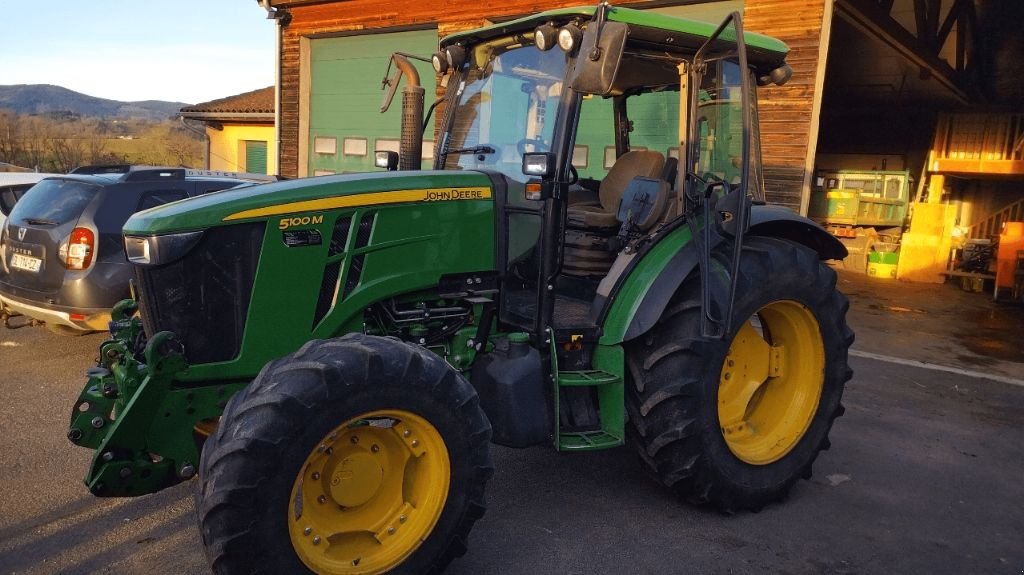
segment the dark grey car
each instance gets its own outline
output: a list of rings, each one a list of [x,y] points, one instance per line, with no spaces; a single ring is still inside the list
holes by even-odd
[[[171,168],[118,166],[82,168],[65,176],[47,178],[35,185],[16,203],[0,233],[0,307],[45,323],[57,332],[80,333],[107,329],[110,309],[116,302],[129,296],[129,281],[133,274],[124,254],[121,236],[122,226],[133,213],[172,202],[252,182],[271,181],[273,177]]]

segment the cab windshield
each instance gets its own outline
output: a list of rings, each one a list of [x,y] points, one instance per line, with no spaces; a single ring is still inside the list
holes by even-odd
[[[485,169],[498,171],[513,181],[526,182],[521,166],[522,155],[527,152],[549,152],[551,147],[559,100],[562,93],[567,57],[561,50],[540,51],[531,44],[508,44],[509,40],[498,41],[473,48],[470,62],[459,84],[450,128],[440,150],[440,161],[444,169]]]

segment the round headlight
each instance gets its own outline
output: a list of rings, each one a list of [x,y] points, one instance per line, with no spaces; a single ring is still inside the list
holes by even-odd
[[[439,52],[433,54],[431,58],[431,62],[434,69],[437,74],[445,74],[449,68],[447,56]]]
[[[455,45],[445,48],[445,56],[449,67],[455,70],[457,70],[461,68],[465,60],[465,48],[458,45]]]
[[[582,37],[582,32],[579,27],[574,24],[568,24],[559,30],[557,39],[560,48],[567,53],[570,53],[575,50],[578,46]]]
[[[554,47],[556,43],[558,32],[551,24],[545,24],[540,26],[536,29],[534,38],[536,47],[542,51],[546,51]]]

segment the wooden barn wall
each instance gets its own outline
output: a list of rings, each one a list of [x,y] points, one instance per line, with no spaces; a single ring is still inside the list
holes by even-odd
[[[805,210],[809,191],[806,187],[811,175],[818,131],[817,116],[824,71],[823,62],[819,65],[823,35],[827,47],[828,22],[825,18],[826,0],[746,0],[744,12],[745,29],[773,36],[787,43],[791,50],[786,60],[793,69],[793,78],[786,85],[761,88],[758,101],[761,127],[762,153],[765,175],[766,199],[771,203],[786,205],[796,210]]]
[[[812,125],[812,111],[815,98],[819,51],[825,0],[746,0],[744,13],[745,29],[771,35],[785,41],[792,49],[788,60],[794,71],[794,77],[786,86],[762,90],[759,101],[761,119],[766,188],[769,201],[800,209],[802,192],[808,172],[808,155],[813,144],[809,135],[813,127],[816,140],[816,122]],[[300,40],[304,38],[377,29],[399,29],[412,26],[437,25],[440,36],[486,24],[481,14],[494,18],[516,16],[555,8],[582,4],[579,0],[541,2],[524,0],[483,1],[471,2],[455,0],[446,3],[440,15],[436,5],[428,2],[405,0],[350,0],[343,2],[291,6],[292,21],[283,31],[281,42],[281,133],[280,168],[282,176],[297,177],[299,164],[300,86]],[[641,7],[645,4],[664,5],[665,2],[627,1],[616,4]],[[372,78],[356,81],[378,81]]]

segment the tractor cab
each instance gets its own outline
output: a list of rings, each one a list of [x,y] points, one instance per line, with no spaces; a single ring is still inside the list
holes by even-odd
[[[554,11],[444,39],[432,61],[447,90],[434,169],[484,172],[491,178],[495,196],[498,284],[496,314],[500,331],[522,331],[551,362],[555,393],[555,444],[561,449],[591,449],[622,443],[622,378],[595,366],[595,353],[602,338],[622,341],[605,329],[627,277],[636,281],[635,264],[671,233],[696,235],[696,220],[717,222],[718,238],[726,221],[742,236],[751,202],[763,200],[754,84],[788,80],[784,44],[766,37],[742,34],[737,13],[717,27],[602,4],[595,8]],[[523,444],[546,439],[552,426],[546,421],[511,444]],[[706,267],[712,239],[709,234],[702,245],[700,264]],[[756,57],[748,60],[746,42],[755,47]]]
[[[654,237],[680,225],[709,189],[717,197],[742,188],[753,201],[763,200],[754,83],[788,79],[784,44],[763,36],[747,35],[758,56],[748,61],[743,36],[737,33],[738,15],[718,27],[670,18],[601,4],[598,8],[556,11],[444,39],[433,61],[448,93],[434,169],[483,171],[493,176],[499,208],[499,269],[502,275],[501,320],[534,333],[541,340],[547,328],[583,333],[586,341],[597,337],[595,330],[608,311],[610,294],[637,255],[652,245]]]

